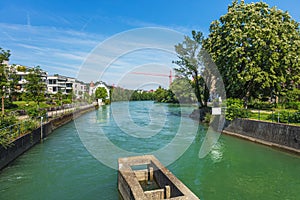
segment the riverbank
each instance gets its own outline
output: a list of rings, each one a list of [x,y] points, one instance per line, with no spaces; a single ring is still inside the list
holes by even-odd
[[[300,126],[296,126],[292,125],[277,123],[259,121],[255,120],[243,119],[236,119],[231,121],[228,126],[224,128],[223,133],[229,135],[251,141],[257,143],[280,149],[286,151],[300,155]]]
[[[31,132],[18,138],[14,141],[13,141],[9,147],[5,148],[2,146],[0,146],[0,171],[4,168],[10,163],[29,149],[40,142],[43,139],[49,135],[56,129],[61,126],[79,117],[84,114],[93,110],[97,107],[97,104],[93,104],[89,105],[83,106],[73,112],[62,115],[58,117],[52,119],[48,122],[43,124],[39,127],[35,129]]]

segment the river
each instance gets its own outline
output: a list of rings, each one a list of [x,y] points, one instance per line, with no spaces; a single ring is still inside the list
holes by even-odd
[[[187,149],[183,148],[179,150],[173,147],[172,151],[166,148],[161,155],[170,158],[165,160],[162,157],[162,162],[168,164],[168,168],[202,200],[240,199],[245,200],[286,199],[300,199],[300,157],[294,155],[240,139],[225,135],[221,135],[218,142],[207,156],[201,159],[198,156],[200,147],[205,136],[207,128],[196,123],[187,117],[193,107],[180,107],[168,104],[156,104],[152,102],[131,102],[127,104],[123,102],[117,102],[109,106],[105,106],[96,111],[91,112],[57,129],[47,138],[42,143],[35,146],[21,156],[6,168],[0,172],[0,200],[59,199],[97,199],[110,200],[119,199],[117,188],[117,172],[114,167],[109,165],[110,159],[115,166],[120,152],[106,145],[103,141],[133,154],[139,154],[156,152],[165,148],[171,143],[175,143],[175,147],[181,143],[190,143]],[[195,135],[189,133],[190,129],[186,124],[193,124],[198,127]],[[140,127],[149,128],[155,132],[144,131],[147,136],[140,135]],[[187,133],[177,139],[176,134],[181,127]],[[89,142],[89,136],[94,142]],[[132,122],[128,124],[128,118]]]

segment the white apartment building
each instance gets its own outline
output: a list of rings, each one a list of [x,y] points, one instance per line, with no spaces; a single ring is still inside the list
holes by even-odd
[[[67,94],[66,91],[66,87],[67,77],[62,76],[58,75],[55,75],[51,76],[47,76],[47,90],[49,94],[55,94],[59,92],[59,91],[63,94]]]
[[[52,75],[54,76],[48,76],[47,79],[47,90],[49,94],[55,94],[59,91],[61,91],[62,94],[70,94],[73,92],[77,99],[83,98],[84,97],[84,93],[87,91],[87,87],[84,83],[79,81],[74,78],[57,75]]]
[[[87,85],[85,83],[77,81],[75,81],[72,86],[74,94],[75,94],[76,98],[78,98],[83,99],[84,97],[84,95],[87,91]]]

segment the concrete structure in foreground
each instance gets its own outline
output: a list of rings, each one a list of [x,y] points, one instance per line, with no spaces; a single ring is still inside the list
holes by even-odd
[[[143,156],[140,156],[123,158],[119,158],[118,189],[121,195],[124,200],[159,200],[163,199],[186,200],[199,200],[199,198],[193,193],[178,179],[165,167],[152,155],[147,155]]]

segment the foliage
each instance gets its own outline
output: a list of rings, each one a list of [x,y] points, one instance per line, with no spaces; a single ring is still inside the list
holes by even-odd
[[[7,115],[9,116],[1,116],[0,119],[0,129],[1,129],[14,124],[17,122],[17,118],[16,117],[12,115]]]
[[[291,102],[300,101],[300,89],[294,87],[292,90],[287,91],[286,96],[286,98],[287,102]]]
[[[8,95],[9,97],[10,84],[11,80],[9,78],[8,73],[9,75],[8,70],[9,70],[7,64],[4,63],[4,62],[9,60],[10,55],[10,51],[8,50],[6,51],[1,48],[0,49],[0,96],[6,98]],[[2,106],[1,107],[2,109]]]
[[[175,96],[174,98],[181,103],[185,103],[183,104],[190,103],[195,103],[196,101],[196,99],[193,88],[192,89],[192,84],[190,80],[186,78],[176,78],[172,83],[170,86],[170,89]]]
[[[292,112],[284,110],[276,113],[273,113],[268,115],[268,120],[272,120],[273,122],[273,120],[277,121],[278,119],[278,114],[279,116],[279,122],[282,123],[300,123],[300,111],[296,112]]]
[[[39,126],[39,122],[35,120],[29,120],[23,121],[19,123],[15,123],[18,121],[12,118],[8,120],[10,120],[11,121],[9,126],[6,126],[0,129],[0,145],[1,145],[6,148],[7,147],[17,138],[21,135],[23,135],[33,130]]]
[[[35,118],[39,116],[39,110],[37,106],[33,106],[35,107],[27,107],[26,110],[27,115],[32,118]]]
[[[294,123],[300,123],[300,111],[298,111],[294,113],[293,116]]]
[[[250,102],[248,107],[251,108],[255,109],[270,110],[274,110],[274,109],[276,106],[276,104],[268,102],[261,101],[257,99],[253,100],[255,101]]]
[[[227,96],[235,98],[242,98],[247,102],[250,97],[256,97],[259,95],[284,95],[286,91],[292,88],[292,84],[298,84],[300,80],[300,44],[299,23],[293,20],[289,14],[274,7],[270,8],[266,3],[260,2],[247,4],[242,0],[240,3],[236,0],[228,8],[228,12],[210,25],[210,33],[208,38],[204,40],[203,47],[210,53],[218,68],[222,76],[226,88]]]
[[[113,88],[111,92],[112,95],[111,100],[115,102],[116,101],[137,101],[154,100],[158,102],[171,103],[175,103],[179,102],[175,99],[174,92],[173,94],[171,90],[166,90],[160,86],[159,87],[155,92],[151,91],[135,90],[131,90],[118,87]]]
[[[212,115],[211,113],[207,112],[205,115],[203,122],[206,123],[210,123],[210,121],[211,121],[213,116]]]
[[[196,96],[199,108],[207,106],[207,102],[209,95],[206,94],[209,93],[207,85],[205,83],[204,79],[201,75],[201,71],[203,70],[203,62],[201,59],[202,57],[198,55],[202,52],[201,49],[202,42],[204,38],[201,32],[192,31],[192,38],[185,36],[183,42],[175,45],[175,50],[179,59],[179,60],[173,62],[179,66],[175,70],[179,75],[184,77],[187,79],[193,78],[194,84],[191,85],[194,89],[195,95]]]
[[[284,106],[286,109],[291,109],[300,110],[300,102],[287,102],[289,103],[285,103]]]
[[[153,100],[155,99],[154,94],[152,91],[145,91],[139,90],[135,90],[132,94],[130,98],[131,101],[142,101]]]
[[[243,110],[244,102],[240,99],[227,98],[225,104],[226,102],[226,119],[228,120],[232,120],[238,118],[245,118],[249,115],[248,110],[244,109]]]
[[[129,101],[131,96],[133,92],[132,90],[125,89],[120,87],[116,87],[112,89],[111,93],[112,97],[111,95],[111,99],[114,103],[114,101]]]
[[[30,71],[26,77],[27,84],[26,82],[25,87],[25,95],[27,99],[28,100],[36,101],[39,106],[39,103],[45,99],[46,84],[42,80],[42,71],[39,66],[27,70]]]
[[[71,104],[72,103],[72,99],[66,98],[68,99],[63,99],[62,102],[64,104]]]
[[[10,116],[1,116],[0,119],[0,145],[7,147],[9,144],[11,140],[11,136],[12,137],[10,133],[11,132],[11,128],[5,128],[7,127],[11,127],[11,125],[15,124],[17,121],[16,117],[12,115],[8,115]]]
[[[103,100],[107,98],[108,96],[108,94],[105,88],[103,87],[98,87],[95,92],[95,98],[98,99],[103,99]]]
[[[90,93],[85,92],[84,95],[84,101],[88,102],[90,104],[94,101],[95,97],[94,94],[90,95],[88,94]]]
[[[174,93],[170,90],[165,89],[160,86],[159,87],[154,93],[155,99],[157,102],[168,103],[178,103],[177,99],[175,97]]]
[[[62,105],[62,101],[63,95],[61,91],[59,91],[53,95],[53,98],[56,100],[54,100],[56,104],[57,105],[61,106]]]

